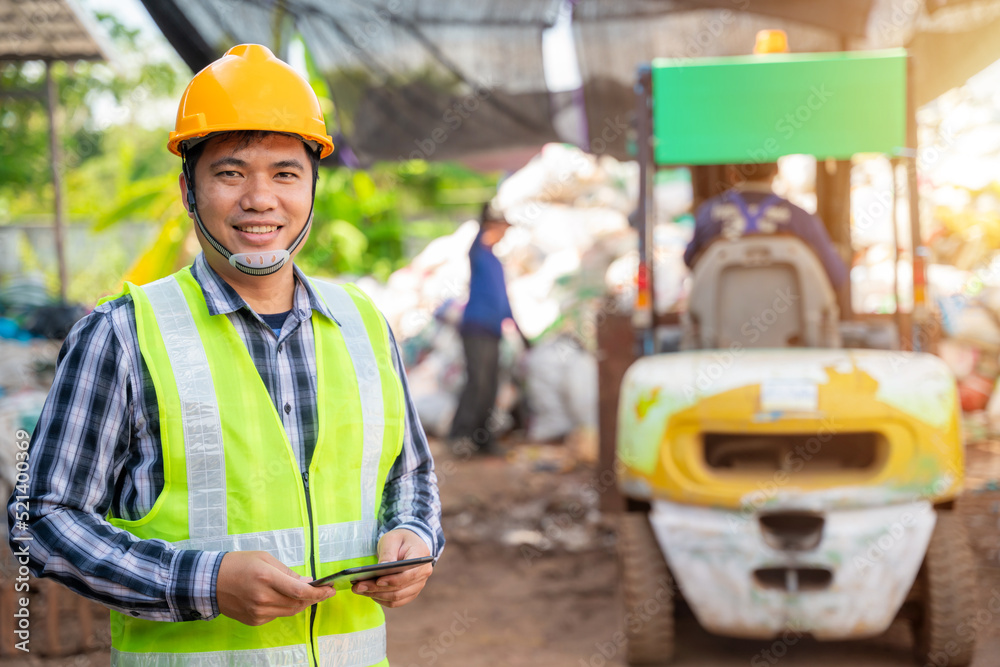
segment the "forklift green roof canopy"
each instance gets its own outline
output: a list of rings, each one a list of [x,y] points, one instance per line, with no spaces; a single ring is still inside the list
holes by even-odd
[[[731,164],[772,162],[784,154],[809,154],[821,158],[849,159],[854,153],[875,153],[898,154],[906,144],[907,94],[907,56],[903,48],[882,51],[767,55],[693,59],[657,59],[652,62],[653,132],[656,141],[654,156],[657,163],[677,165]]]

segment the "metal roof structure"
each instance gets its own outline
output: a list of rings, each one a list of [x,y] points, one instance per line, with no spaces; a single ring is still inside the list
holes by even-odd
[[[339,0],[141,0],[169,41],[193,70],[198,71],[236,43],[263,42],[282,58],[296,33],[302,37],[327,84],[335,109],[332,130],[364,160],[420,158],[447,159],[511,152],[550,141],[570,141],[621,158],[627,157],[627,128],[634,106],[633,91],[637,65],[657,57],[704,57],[749,54],[758,29],[785,29],[793,53],[822,52],[906,47],[913,65],[911,80],[915,103],[925,104],[1000,58],[1000,0],[604,0]],[[570,4],[572,33],[583,87],[576,91],[549,91],[543,71],[543,32],[554,25]]]
[[[88,13],[81,10],[73,0],[0,0],[0,60],[42,60],[46,61],[109,60],[109,49],[103,38],[103,34]]]

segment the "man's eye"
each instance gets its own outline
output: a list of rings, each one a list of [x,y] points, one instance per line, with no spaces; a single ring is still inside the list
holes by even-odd
[[[219,171],[218,175],[226,177],[237,177],[240,175],[239,172],[232,170]]]
[[[276,177],[283,178],[296,178],[299,176],[295,173],[291,172],[279,172]]]

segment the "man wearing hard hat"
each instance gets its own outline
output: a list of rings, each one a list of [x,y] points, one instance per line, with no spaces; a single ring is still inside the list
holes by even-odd
[[[11,498],[11,545],[30,544],[30,566],[35,576],[50,576],[112,609],[113,665],[388,665],[382,606],[397,607],[415,599],[433,570],[430,563],[339,591],[307,583],[349,567],[439,554],[443,545],[436,480],[426,440],[410,398],[396,343],[382,315],[358,288],[309,279],[291,262],[309,234],[319,161],[333,151],[317,98],[305,80],[263,46],[241,44],[197,74],[184,92],[168,147],[182,158],[181,193],[204,251],[188,269],[141,287],[131,284],[80,322],[66,340],[55,381],[28,450],[30,516],[23,522]]]

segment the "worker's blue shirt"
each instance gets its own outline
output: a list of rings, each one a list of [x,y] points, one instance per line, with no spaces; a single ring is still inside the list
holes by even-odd
[[[291,310],[275,314],[259,314],[259,315],[266,325],[271,328],[274,333],[276,338],[280,338],[281,331],[286,320],[291,311]]]
[[[792,234],[800,238],[812,248],[821,262],[833,286],[837,288],[847,283],[848,271],[840,257],[836,253],[826,230],[818,218],[785,199],[773,194],[770,189],[751,187],[732,189],[705,202],[697,211],[693,238],[687,247],[684,257],[685,263],[691,268],[699,252],[718,237],[735,239],[747,234],[762,233],[766,234],[781,233]]]
[[[472,244],[469,252],[471,271],[469,300],[464,312],[461,330],[462,334],[486,334],[501,337],[503,320],[512,316],[507,294],[503,269],[501,264],[490,248],[481,242],[482,230]]]

